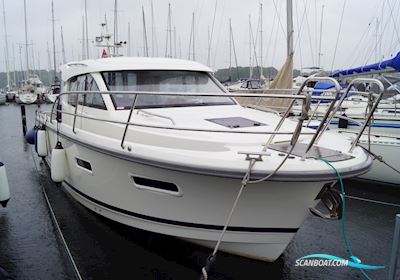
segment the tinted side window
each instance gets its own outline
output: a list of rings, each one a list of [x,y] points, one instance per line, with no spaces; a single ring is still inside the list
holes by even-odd
[[[79,82],[77,77],[72,77],[68,82],[68,91],[77,91],[79,87]],[[77,95],[75,94],[68,94],[68,103],[73,106],[75,106],[77,99]]]
[[[100,109],[106,110],[106,106],[105,105],[101,94],[99,93],[87,93],[89,94],[85,94],[85,102],[84,106]],[[95,81],[92,76],[90,74],[86,75],[85,91],[99,91],[99,89]]]

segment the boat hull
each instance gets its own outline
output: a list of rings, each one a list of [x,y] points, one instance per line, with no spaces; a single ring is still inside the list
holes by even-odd
[[[66,153],[66,177],[63,184],[66,190],[80,203],[101,215],[113,220],[136,228],[177,237],[204,246],[213,247],[218,238],[241,185],[238,179],[189,173],[152,166],[121,159],[91,149],[61,137]],[[308,209],[319,201],[313,200],[326,182],[284,182],[270,181],[257,184],[248,185],[244,190],[222,242],[220,249],[226,252],[262,260],[273,261],[279,257],[309,213]],[[167,191],[142,185],[133,178],[144,178],[174,184],[178,191]],[[51,130],[47,130],[50,147],[55,146],[56,136]],[[77,158],[90,164],[90,171],[77,163]],[[49,149],[49,161],[51,165],[51,155]]]
[[[20,94],[17,96],[16,97],[16,101],[17,103],[26,104],[33,104],[37,102],[37,94],[31,93],[26,93],[24,94]]]

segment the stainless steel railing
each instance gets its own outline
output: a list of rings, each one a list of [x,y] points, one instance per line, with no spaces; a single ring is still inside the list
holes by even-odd
[[[304,81],[302,85],[295,94],[277,94],[263,93],[259,94],[249,93],[198,93],[176,92],[129,91],[71,91],[60,93],[53,104],[50,114],[50,122],[53,123],[54,112],[73,116],[72,132],[75,133],[76,123],[77,117],[81,118],[125,125],[120,145],[122,149],[125,149],[125,142],[129,127],[134,126],[165,129],[191,131],[231,133],[245,133],[270,135],[263,150],[266,151],[276,135],[292,135],[290,142],[292,146],[296,145],[300,135],[312,135],[312,138],[307,147],[304,157],[306,157],[307,153],[325,131],[328,123],[327,120],[332,118],[331,112],[336,109],[335,104],[338,99],[340,92],[340,87],[337,81],[328,77],[310,77]],[[206,129],[199,129],[187,127],[177,127],[173,118],[164,116],[150,112],[151,115],[170,120],[173,126],[152,125],[136,123],[131,121],[134,110],[139,111],[143,109],[136,109],[136,103],[138,95],[180,96],[218,97],[237,97],[290,99],[291,101],[287,109],[283,114],[279,122],[273,131],[241,131]],[[133,101],[129,113],[127,121],[119,121],[89,116],[78,114],[79,96],[89,94],[105,94],[110,95],[119,94],[134,95]],[[308,117],[308,113],[310,106],[312,100],[320,100],[330,101],[330,105],[315,132],[303,131],[303,123]],[[289,115],[296,100],[302,101],[302,115],[294,131],[280,131],[285,120]],[[330,81],[334,86],[334,90],[325,90],[334,96],[312,96],[310,91],[304,90],[307,84],[316,81]],[[76,99],[74,113],[69,112],[59,108],[63,96],[72,94],[77,95]],[[149,113],[145,110],[144,113]]]

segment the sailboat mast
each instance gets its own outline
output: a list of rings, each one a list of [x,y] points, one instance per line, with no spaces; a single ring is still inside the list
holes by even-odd
[[[82,16],[82,60],[85,60],[85,29],[84,16]]]
[[[193,60],[195,60],[195,14],[193,11],[192,16],[192,42],[193,44],[192,43],[193,55]]]
[[[15,45],[13,44],[12,52],[13,56],[13,82],[14,88],[17,84],[17,79],[16,66],[15,51]]]
[[[151,3],[151,27],[152,37],[151,54],[154,58],[154,56],[158,56],[158,50],[156,34],[155,29],[155,23],[154,14],[153,1],[151,0],[150,5]]]
[[[144,7],[142,5],[142,12],[143,28],[143,33],[144,49],[144,56],[148,57],[149,56],[148,51],[147,35],[146,28],[145,15],[144,11]]]
[[[53,0],[52,0],[51,4],[52,14],[52,32],[53,50],[53,57],[54,75],[54,79],[56,78],[57,72],[56,54],[55,37],[55,25],[54,8],[54,4]]]
[[[294,33],[293,26],[293,7],[292,0],[287,0],[287,56],[289,56],[293,54],[293,37]]]
[[[260,71],[260,79],[262,79],[264,77],[263,72],[263,55],[262,57],[263,51],[263,26],[262,9],[262,3],[260,3],[260,22]]]
[[[8,41],[6,23],[5,5],[4,0],[2,1],[3,7],[3,13],[4,27],[5,45],[5,60],[7,76],[7,90],[11,89],[10,88],[10,71],[9,58],[8,45]]]
[[[128,42],[127,55],[130,56],[131,56],[131,45],[132,47],[131,37],[130,22],[128,22]]]
[[[323,22],[324,6],[323,4],[322,7],[321,15],[320,30],[319,44],[318,61],[318,67],[321,67],[321,60],[322,54],[321,50],[322,44],[322,34]]]
[[[87,7],[87,0],[85,0],[84,5],[85,3],[85,26],[86,48],[86,56],[88,60],[89,58],[89,46],[88,29],[88,24]]]
[[[29,77],[29,61],[28,44],[27,26],[26,3],[26,0],[24,0],[24,12],[25,30],[25,42],[26,60],[26,79],[30,78]]]
[[[65,47],[64,42],[63,29],[61,25],[61,38],[62,50],[62,54],[63,64],[67,63],[66,62],[66,60]]]
[[[252,55],[252,46],[251,29],[251,15],[249,15],[249,78],[252,78],[253,74]]]
[[[232,78],[232,31],[231,22],[231,18],[229,18],[229,79],[231,82]]]
[[[118,26],[117,9],[117,0],[115,0],[114,5],[114,54],[118,54],[118,48],[116,47],[118,43]]]

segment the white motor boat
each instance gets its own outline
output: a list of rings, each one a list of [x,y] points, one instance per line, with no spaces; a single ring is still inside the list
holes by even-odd
[[[16,97],[16,103],[31,104],[37,102],[38,98],[42,98],[44,90],[43,86],[41,81],[37,75],[30,75],[28,79],[21,82],[21,85],[18,93]]]
[[[51,112],[38,112],[37,119],[46,134],[47,160],[53,170],[59,168],[60,176],[52,174],[78,202],[101,215],[118,222],[137,228],[177,237],[204,246],[213,247],[217,241],[242,183],[247,182],[219,248],[223,251],[252,258],[273,261],[280,256],[309,213],[309,208],[315,206],[326,187],[337,180],[336,172],[318,157],[328,160],[344,178],[357,176],[369,171],[372,161],[362,148],[356,146],[346,137],[326,131],[315,144],[316,131],[301,126],[276,114],[240,106],[212,75],[211,69],[196,62],[163,58],[136,58],[116,57],[68,63],[61,67],[63,88]],[[64,148],[53,149],[58,138]]]

